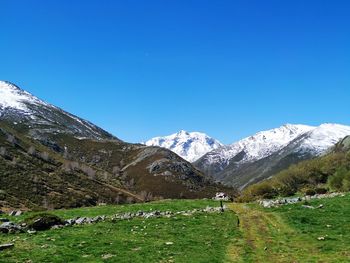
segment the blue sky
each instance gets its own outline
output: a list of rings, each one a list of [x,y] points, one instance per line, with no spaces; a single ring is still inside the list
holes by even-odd
[[[277,127],[285,123],[298,123],[316,125],[325,122],[350,123],[350,1],[313,0],[259,1],[175,0],[144,1],[130,0],[78,1],[0,0],[0,79],[13,82],[38,96],[66,110],[93,122],[126,141],[137,142],[159,135],[166,135],[182,129],[193,131],[203,131],[225,143],[229,143],[260,130]]]

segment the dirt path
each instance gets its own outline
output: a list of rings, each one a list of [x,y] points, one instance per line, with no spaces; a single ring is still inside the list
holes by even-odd
[[[239,219],[238,223],[237,223],[240,230],[240,237],[234,240],[234,242],[229,246],[228,251],[229,262],[298,262],[293,256],[295,249],[299,250],[306,250],[291,242],[291,238],[297,234],[285,224],[283,222],[277,215],[252,208],[244,204],[238,204],[234,203],[229,205],[229,208],[235,212]]]

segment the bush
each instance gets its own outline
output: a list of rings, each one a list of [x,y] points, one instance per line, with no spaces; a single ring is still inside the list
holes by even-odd
[[[26,219],[25,222],[30,229],[33,229],[39,231],[47,230],[56,225],[64,225],[65,222],[59,217],[58,216],[46,213],[41,213],[43,214],[38,214],[33,216]]]
[[[305,195],[312,196],[316,194],[316,191],[313,189],[308,188],[308,189],[305,190]]]
[[[328,185],[329,185],[331,189],[338,191],[350,191],[350,171],[345,167],[341,167],[333,174],[335,175],[330,176],[328,180]]]
[[[316,194],[326,194],[328,191],[328,189],[320,187],[319,187],[315,189]]]

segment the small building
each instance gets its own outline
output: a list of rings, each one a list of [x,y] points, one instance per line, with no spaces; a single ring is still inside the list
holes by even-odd
[[[215,197],[212,198],[215,200],[229,201],[230,198],[229,197],[226,193],[220,192],[218,193],[216,193]]]

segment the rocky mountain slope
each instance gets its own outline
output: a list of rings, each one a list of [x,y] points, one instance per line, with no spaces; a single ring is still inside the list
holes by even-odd
[[[92,205],[102,202],[112,203],[146,201],[155,198],[187,198],[210,197],[217,191],[222,190],[221,186],[215,185],[189,163],[169,150],[157,147],[147,147],[143,145],[125,143],[102,129],[88,122],[43,101],[10,83],[1,81],[0,86],[0,205],[3,210],[7,207],[33,208],[53,208]]]
[[[208,153],[194,163],[201,171],[213,177],[216,181],[242,189],[247,186],[265,179],[295,163],[303,160],[310,159],[323,154],[331,147],[335,145],[339,140],[350,134],[350,127],[337,124],[323,124],[318,127],[307,126],[303,125],[294,125],[288,124],[275,129],[261,132],[228,146],[224,146]]]
[[[160,137],[156,137],[151,139],[144,143],[145,145],[150,146],[157,146],[166,148],[174,152],[189,162],[193,162],[197,160],[205,154],[213,150],[223,146],[218,140],[214,139],[203,133],[197,132],[189,132],[182,130],[179,132],[168,136]]]

